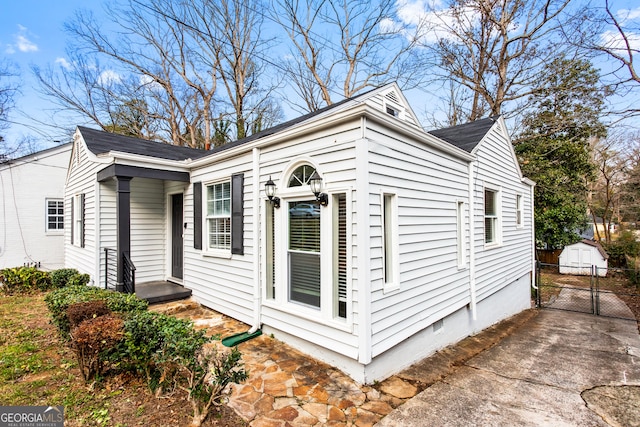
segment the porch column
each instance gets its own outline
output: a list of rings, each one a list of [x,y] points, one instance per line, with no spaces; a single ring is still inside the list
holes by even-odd
[[[116,289],[119,293],[124,291],[124,271],[123,258],[124,254],[130,255],[130,184],[132,177],[122,176],[116,176],[116,207],[117,229],[117,280]]]

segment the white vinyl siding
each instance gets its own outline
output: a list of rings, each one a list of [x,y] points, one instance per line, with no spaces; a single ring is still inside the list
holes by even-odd
[[[74,144],[75,156],[79,161],[71,164],[65,189],[65,201],[74,200],[74,211],[76,208],[76,195],[84,194],[84,248],[71,242],[72,227],[76,227],[76,220],[72,221],[71,203],[65,203],[65,267],[77,269],[79,272],[89,274],[96,285],[98,284],[100,255],[96,240],[96,224],[97,214],[96,210],[97,202],[96,198],[99,185],[95,180],[97,171],[103,168],[105,164],[96,164],[89,160],[82,139],[77,139]],[[73,231],[74,242],[78,236],[75,229]]]
[[[136,283],[158,280],[164,280],[166,276],[165,271],[166,246],[169,242],[166,234],[167,224],[167,201],[164,188],[164,181],[155,179],[133,178],[131,182],[130,210],[131,220],[130,234],[131,259],[136,268]]]
[[[368,122],[369,148],[369,196],[370,214],[371,280],[372,301],[371,311],[372,357],[381,354],[437,321],[469,304],[468,273],[458,268],[457,255],[456,205],[451,201],[468,199],[468,168],[466,162],[380,127],[372,122]],[[395,194],[397,198],[398,280],[401,288],[389,293],[385,287],[384,261],[383,202],[378,187],[384,193]]]
[[[530,274],[534,245],[531,234],[532,219],[530,187],[522,182],[511,144],[503,134],[502,128],[496,125],[496,130],[488,135],[476,151],[477,159],[473,164],[472,176],[474,176],[475,212],[473,217],[475,254],[476,288],[478,302],[494,294],[509,285],[522,276]],[[500,246],[485,246],[484,225],[484,188],[499,190],[500,216]],[[516,199],[517,194],[522,195],[523,215],[523,228],[517,228]]]
[[[194,296],[199,303],[239,320],[248,323],[253,322],[254,280],[254,246],[258,244],[252,231],[255,218],[253,207],[253,175],[251,171],[251,154],[249,153],[230,160],[191,171],[191,182],[202,182],[202,224],[203,250],[194,249],[194,235],[193,184],[189,185],[184,193],[184,216],[187,227],[184,231],[184,285],[192,290]],[[207,232],[206,207],[206,185],[227,182],[233,173],[244,173],[244,255],[231,254],[230,250],[214,251],[206,251]]]

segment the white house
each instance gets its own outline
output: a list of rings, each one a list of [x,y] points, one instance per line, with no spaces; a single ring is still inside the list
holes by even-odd
[[[587,275],[596,274],[602,277],[606,276],[608,269],[608,260],[609,256],[599,242],[585,239],[572,245],[568,245],[564,248],[559,256],[559,274]],[[591,270],[594,266],[598,269],[595,271]]]
[[[16,267],[26,265],[37,266],[46,271],[60,268],[64,265],[64,186],[72,145],[69,143],[18,158],[0,162],[0,268]]]
[[[103,266],[106,248],[117,249],[117,286],[127,289],[129,258],[135,266],[136,282],[168,280],[190,289],[198,302],[261,330],[338,367],[363,384],[382,379],[439,349],[529,307],[534,268],[534,246],[532,217],[533,183],[522,176],[503,119],[498,117],[425,133],[397,85],[390,84],[210,151],[189,150],[78,127],[66,187],[66,264],[90,274],[97,283],[106,280]],[[314,195],[312,183],[321,185]]]

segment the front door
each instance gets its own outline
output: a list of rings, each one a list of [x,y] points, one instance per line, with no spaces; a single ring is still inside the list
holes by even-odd
[[[175,194],[171,196],[171,274],[172,278],[183,279],[183,194]]]

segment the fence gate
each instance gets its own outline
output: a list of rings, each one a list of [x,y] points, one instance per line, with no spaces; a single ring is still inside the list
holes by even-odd
[[[536,278],[537,290],[535,294],[537,308],[547,308],[585,313],[608,317],[636,320],[635,316],[623,299],[628,296],[636,298],[640,296],[633,288],[624,287],[621,285],[613,290],[603,286],[602,276],[617,274],[623,275],[626,271],[609,269],[609,273],[593,266],[589,274],[559,274],[559,271],[566,270],[570,266],[560,266],[556,264],[546,264],[538,262]]]

